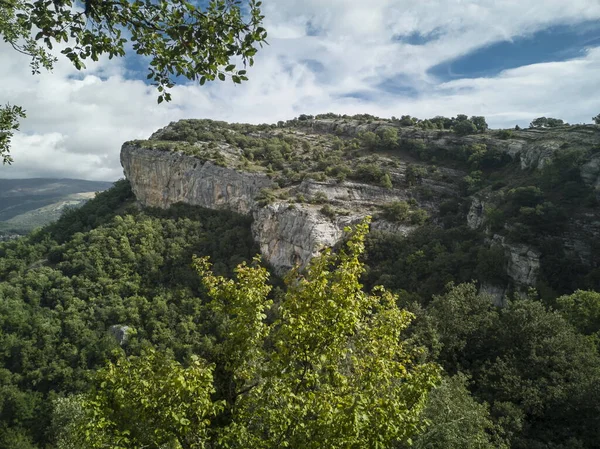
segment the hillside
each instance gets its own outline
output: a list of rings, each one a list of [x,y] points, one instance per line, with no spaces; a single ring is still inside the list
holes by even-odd
[[[384,366],[361,365],[368,381],[348,387],[364,336],[362,324],[350,326],[359,339],[331,334],[344,356],[332,363],[320,333],[307,332],[307,341],[319,351],[311,363],[302,360],[298,343],[282,345],[277,338],[303,331],[308,322],[327,333],[354,314],[343,293],[348,274],[331,264],[283,281],[292,264],[306,266],[329,245],[338,251],[348,235],[343,228],[373,217],[361,262],[352,261],[358,282],[350,286],[357,298],[367,298],[381,284],[394,294],[374,303],[360,323],[376,328],[375,346],[361,347],[369,361],[374,349],[386,352],[385,336],[374,319],[384,302],[406,319],[399,330],[403,361],[414,359],[407,372],[424,365],[441,372],[441,380],[424,381],[416,390],[432,390],[423,403],[399,406],[418,417],[411,432],[412,446],[405,435],[396,436],[391,449],[500,448],[590,449],[597,446],[600,414],[600,287],[598,223],[599,126],[520,130],[484,130],[463,136],[451,129],[432,129],[364,116],[350,118],[326,116],[258,126],[198,120],[174,122],[145,141],[125,142],[120,157],[127,177],[78,208],[67,211],[57,222],[0,246],[0,449],[92,448],[76,437],[76,425],[93,424],[97,416],[84,413],[85,401],[107,388],[106,377],[121,372],[127,388],[117,387],[108,403],[115,411],[118,440],[133,425],[139,438],[165,434],[167,443],[145,446],[183,448],[159,419],[161,407],[175,404],[176,426],[187,421],[177,414],[199,398],[194,394],[178,404],[180,388],[197,385],[179,377],[202,360],[216,373],[210,400],[231,406],[208,423],[210,440],[231,423],[238,405],[258,385],[274,375],[311,373],[305,404],[292,383],[290,408],[276,389],[273,398],[252,403],[249,428],[259,439],[270,435],[252,427],[258,415],[275,421],[303,407],[306,413],[291,423],[308,423],[292,436],[297,442],[311,426],[337,435],[337,424],[331,422],[333,400],[349,413],[348,426],[369,430],[371,422],[395,426],[394,412],[385,421],[370,412],[392,402],[378,387]],[[228,280],[206,285],[193,256],[209,256],[215,274],[231,278],[240,262],[265,278],[272,290],[259,302],[252,275],[239,298]],[[257,346],[245,333],[256,322],[276,332]],[[266,357],[233,366],[241,348]],[[154,354],[170,368],[134,368]],[[323,422],[315,419],[311,400],[322,394]],[[284,370],[274,352],[295,354]],[[300,290],[294,313],[281,307]],[[260,271],[251,260],[259,252],[268,271]],[[96,429],[99,441],[114,429]],[[219,302],[214,297],[218,285],[226,291]],[[250,372],[260,373],[243,382],[235,379]],[[334,279],[329,290],[313,286]],[[368,402],[347,402],[357,394]],[[321,436],[315,436],[314,447],[322,447]],[[302,311],[309,320],[294,321]],[[289,327],[278,333],[285,318]]]
[[[35,228],[45,225],[58,219],[65,208],[79,207],[94,196],[96,192],[100,192],[109,188],[113,183],[70,179],[55,179],[36,178],[32,179],[0,179],[0,235],[23,235]]]
[[[398,288],[390,274],[414,269],[390,264],[391,250],[401,244],[396,237],[410,235],[406,241],[419,240],[423,234],[439,242],[448,259],[447,266],[438,266],[440,257],[432,248],[424,252],[423,273],[406,273],[408,278],[418,277],[427,284],[428,273],[437,271],[437,286],[421,286],[426,296],[437,292],[448,280],[480,279],[483,289],[493,294],[499,303],[508,292],[536,287],[551,296],[573,290],[576,286],[598,289],[598,253],[593,250],[600,242],[600,216],[597,208],[600,183],[600,127],[593,125],[567,126],[545,129],[509,130],[486,130],[463,135],[449,129],[427,129],[429,125],[421,126],[367,116],[343,117],[328,115],[257,126],[198,120],[183,120],[156,132],[149,140],[125,143],[120,159],[136,196],[142,204],[161,208],[179,202],[253,215],[253,234],[266,260],[282,272],[299,262],[303,265],[324,246],[332,246],[341,239],[345,225],[358,222],[366,215],[374,215],[373,236],[386,254],[373,268],[371,281]],[[493,254],[497,263],[486,265],[477,260]],[[458,258],[456,245],[463,246]]]

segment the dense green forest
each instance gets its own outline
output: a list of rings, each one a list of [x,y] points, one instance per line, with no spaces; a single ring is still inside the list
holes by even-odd
[[[210,256],[215,274],[230,277],[235,266],[258,253],[250,232],[250,219],[233,214],[180,205],[167,210],[139,209],[135,204],[127,181],[119,181],[112,189],[99,195],[80,209],[68,212],[55,224],[0,247],[0,379],[0,447],[8,449],[68,447],[61,433],[73,412],[66,404],[99,382],[95,372],[110,360],[120,363],[122,355],[147,357],[148,351],[155,348],[168,359],[190,366],[196,355],[216,365],[216,373],[227,373],[226,355],[234,349],[221,341],[223,318],[211,308],[205,284],[192,263],[193,255]],[[473,235],[439,234],[447,231],[425,227],[420,234],[391,246],[378,244],[379,235],[373,234],[367,240],[365,284],[383,283],[400,295],[396,303],[414,314],[414,319],[402,336],[416,363],[440,365],[443,374],[428,397],[412,446],[421,448],[454,447],[577,448],[596,447],[600,425],[600,294],[580,291],[549,301],[533,292],[527,297],[514,298],[505,308],[497,308],[468,281],[480,275],[501,275],[482,272],[486,260],[495,254],[474,253],[469,242]],[[428,254],[437,239],[442,245],[446,240],[464,246],[464,252],[436,249],[430,266],[390,265],[390,260],[406,260],[415,247]],[[269,297],[274,305],[264,310],[267,322],[275,322],[285,302],[283,282],[273,277]],[[226,395],[227,376],[217,376],[216,395]],[[408,440],[397,439],[396,447],[405,447]],[[440,277],[424,276],[434,271]]]
[[[597,130],[559,125],[544,135],[515,130],[521,139],[565,140],[540,169],[521,170],[520,161],[502,152],[502,143],[513,138],[512,130],[488,131],[483,117],[380,119],[372,116],[332,117],[326,114],[318,122],[304,116],[274,125],[247,125],[189,119],[169,125],[147,140],[127,143],[145,149],[172,151],[240,171],[262,173],[275,182],[255,199],[260,208],[279,201],[291,208],[307,204],[332,221],[349,214],[354,203],[330,201],[322,191],[310,196],[293,189],[306,180],[336,187],[348,181],[406,194],[406,199],[362,208],[363,215],[412,228],[406,235],[367,229],[363,223],[330,253],[316,259],[306,273],[293,271],[284,280],[253,261],[259,249],[253,238],[250,217],[181,204],[165,209],[141,207],[124,179],[78,209],[67,211],[57,222],[0,247],[0,449],[83,448],[310,447],[328,442],[329,447],[506,448],[564,449],[596,447],[600,432],[600,287],[598,238],[593,236],[598,196],[582,177],[582,166],[596,154]],[[520,245],[539,254],[537,281],[528,290],[509,277],[505,247],[493,241]],[[508,286],[504,307],[494,306],[483,285]],[[467,218],[478,199],[481,226],[469,225]]]

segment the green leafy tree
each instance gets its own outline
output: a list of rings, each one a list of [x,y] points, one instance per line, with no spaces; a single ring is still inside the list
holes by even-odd
[[[386,127],[379,131],[378,134],[380,138],[380,144],[383,149],[392,150],[396,148],[398,144],[398,132],[396,128],[392,128]]]
[[[540,117],[533,120],[530,124],[530,128],[550,128],[560,126],[565,124],[563,120],[549,117]]]
[[[463,136],[471,134],[475,134],[478,130],[475,124],[464,116],[465,118],[459,121],[457,115],[457,121],[452,127],[453,131],[458,135]]]
[[[11,140],[15,130],[16,132],[19,128],[19,118],[24,118],[25,114],[22,108],[17,106],[6,105],[6,106],[0,109],[0,157],[2,160],[3,164],[10,164],[13,160],[9,153]]]
[[[573,324],[578,331],[585,335],[590,335],[600,350],[600,293],[591,291],[578,290],[570,295],[561,296],[556,300],[557,308],[570,323]]]
[[[413,449],[445,449],[449,448],[480,449],[507,448],[505,442],[497,436],[497,429],[490,416],[489,407],[486,403],[478,403],[471,395],[468,389],[469,377],[460,373],[451,377],[443,379],[442,383],[431,392],[422,417],[430,423],[426,431],[415,439]]]
[[[90,449],[113,448],[149,448],[172,447],[175,442],[183,449],[204,448],[209,435],[210,420],[222,409],[222,402],[212,402],[213,384],[212,367],[196,357],[186,368],[162,354],[153,350],[148,350],[139,357],[121,358],[115,363],[110,363],[96,374],[99,390],[92,392],[80,401],[84,416],[76,415],[78,425],[72,429],[72,437],[65,438],[67,445],[70,438],[84,442],[82,446]]]
[[[484,116],[472,116],[469,120],[474,124],[477,129],[478,132],[483,132],[487,131],[488,127],[488,125],[486,121]]]
[[[82,402],[90,420],[83,427],[89,441],[111,442],[111,447],[158,447],[175,439],[184,447],[273,448],[277,447],[330,448],[380,448],[407,441],[425,428],[420,416],[430,389],[439,381],[439,368],[433,364],[416,362],[417,350],[399,338],[414,316],[396,306],[396,297],[380,288],[370,294],[364,293],[358,280],[365,270],[358,257],[363,253],[368,224],[363,222],[349,237],[345,250],[336,256],[328,250],[313,260],[303,277],[294,269],[287,279],[287,289],[278,307],[277,319],[270,325],[265,317],[272,304],[269,299],[268,272],[260,266],[239,265],[235,281],[213,275],[206,258],[194,260],[209,294],[214,313],[223,318],[219,333],[222,339],[221,370],[229,381],[213,403],[207,399],[212,387],[212,368],[197,359],[187,368],[154,353],[112,364],[100,372],[98,388]],[[214,419],[210,419],[222,406],[224,411]]]
[[[389,173],[383,173],[379,181],[379,184],[383,187],[389,189],[393,188],[393,184],[390,176]]]
[[[381,143],[381,138],[376,134],[370,131],[366,131],[359,134],[359,138],[361,143],[364,148],[371,150],[375,150]]]
[[[210,0],[203,8],[193,1],[151,0],[117,0],[113,1],[87,0],[82,5],[73,0],[52,1],[38,0],[1,0],[0,5],[0,36],[18,52],[30,56],[32,73],[39,73],[41,68],[50,70],[57,60],[51,51],[55,44],[68,44],[61,52],[77,69],[85,69],[85,60],[97,61],[104,53],[110,58],[124,56],[128,45],[140,56],[149,58],[148,78],[158,88],[158,103],[172,99],[169,90],[181,76],[201,84],[217,79],[224,81],[228,76],[235,84],[246,80],[246,66],[253,64],[258,45],[262,45],[267,35],[262,25],[261,2],[254,0]],[[7,130],[14,130],[18,119],[24,116],[23,110],[7,105],[0,112],[0,156],[7,162],[10,134],[5,134]],[[244,68],[239,68],[232,60],[242,61]]]
[[[597,115],[592,118],[592,119],[594,123],[600,125],[600,114]]]

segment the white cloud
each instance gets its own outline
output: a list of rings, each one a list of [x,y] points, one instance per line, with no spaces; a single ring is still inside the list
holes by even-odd
[[[264,9],[270,44],[259,53],[254,67],[249,70],[250,81],[240,86],[229,83],[206,86],[178,86],[173,93],[173,103],[156,105],[156,91],[139,80],[130,80],[123,60],[103,59],[80,74],[64,60],[52,72],[33,77],[29,74],[28,59],[0,44],[0,78],[0,103],[8,102],[24,106],[29,114],[13,144],[14,165],[0,167],[0,177],[63,176],[110,180],[120,178],[119,149],[124,140],[147,137],[156,129],[181,118],[203,118],[258,123],[289,119],[301,113],[337,112],[342,113],[370,113],[382,116],[409,114],[421,117],[461,113],[483,115],[495,126],[522,125],[538,115],[556,116],[571,122],[589,121],[600,103],[597,81],[600,65],[600,50],[594,48],[577,60],[531,65],[505,71],[492,78],[464,79],[441,83],[426,73],[430,67],[498,41],[515,39],[556,24],[572,24],[600,18],[600,3],[587,0],[572,0],[567,9],[562,0],[533,1],[447,0],[420,2],[401,0],[303,0],[266,0]],[[418,96],[386,93],[377,86],[384,81],[397,78],[417,89]],[[411,45],[396,38],[416,34],[433,38],[423,45]],[[355,98],[359,91],[365,98]]]

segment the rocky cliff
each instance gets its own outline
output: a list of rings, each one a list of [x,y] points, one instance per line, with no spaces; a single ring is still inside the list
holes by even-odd
[[[164,208],[179,202],[214,209],[224,209],[253,216],[254,222],[252,229],[255,240],[259,243],[263,257],[280,273],[298,264],[303,266],[323,248],[333,246],[342,238],[344,227],[358,222],[366,216],[377,212],[377,207],[394,201],[407,200],[407,191],[403,189],[385,188],[357,182],[322,182],[307,180],[286,190],[286,196],[309,199],[318,198],[318,204],[276,199],[265,205],[258,200],[265,189],[273,189],[275,182],[264,173],[251,173],[220,166],[211,161],[201,161],[192,156],[176,152],[168,152],[128,143],[122,146],[121,161],[126,176],[138,201],[145,206]],[[415,226],[400,225],[381,219],[374,223],[374,228],[391,232],[409,233]],[[329,214],[323,210],[325,204],[332,208]]]
[[[273,181],[263,174],[246,173],[219,166],[211,161],[204,161],[179,153],[139,147],[132,144],[125,144],[121,151],[121,161],[126,178],[130,181],[135,196],[145,206],[164,208],[179,202],[215,209],[227,209],[243,214],[252,213],[256,203],[255,199],[261,190],[273,185]]]
[[[527,176],[537,183],[538,175],[518,175],[510,167],[539,173],[554,165],[554,156],[565,149],[586,158],[577,165],[584,187],[600,193],[600,160],[594,150],[600,147],[600,126],[578,126],[547,130],[521,130],[503,134],[493,131],[460,137],[449,131],[403,127],[392,121],[339,119],[302,120],[277,126],[230,125],[222,122],[184,121],[172,124],[155,133],[150,140],[129,142],[123,145],[121,159],[125,174],[139,202],[143,205],[164,208],[179,202],[214,209],[226,209],[253,217],[252,231],[265,260],[281,273],[297,264],[304,265],[324,247],[334,245],[342,239],[345,227],[369,215],[374,216],[372,228],[390,233],[408,235],[426,221],[435,226],[449,226],[445,220],[446,209],[467,206],[461,218],[450,226],[465,226],[482,233],[482,244],[503,249],[504,257],[503,268],[509,283],[482,282],[482,290],[492,293],[499,305],[510,289],[525,289],[538,283],[543,270],[542,262],[547,255],[539,247],[560,240],[563,253],[592,268],[597,264],[591,240],[600,240],[600,219],[592,207],[574,208],[571,216],[561,229],[540,239],[522,238],[517,235],[525,222],[514,210],[540,217],[554,203],[541,201],[536,208],[515,209],[509,204],[513,188],[528,184]],[[481,176],[495,176],[494,168],[478,172],[471,156],[476,151],[492,153],[492,167],[509,167],[501,181],[488,182]],[[398,140],[392,150],[373,151],[364,137],[367,131],[383,136],[384,129],[392,129]],[[490,211],[514,214],[502,226],[491,223]],[[410,150],[415,142],[429,152],[425,155]],[[448,163],[435,160],[440,155],[449,155]],[[548,197],[556,202],[556,193]]]

